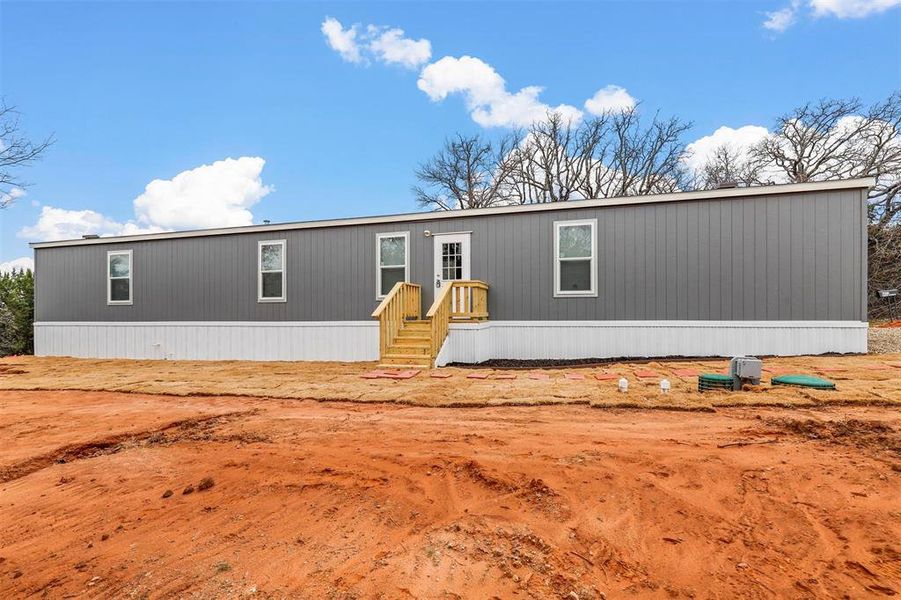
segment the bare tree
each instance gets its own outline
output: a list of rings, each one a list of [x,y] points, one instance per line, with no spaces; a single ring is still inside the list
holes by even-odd
[[[19,114],[15,107],[8,106],[0,99],[0,208],[4,208],[9,205],[23,188],[27,187],[28,183],[22,180],[18,173],[19,169],[28,166],[38,159],[53,142],[52,136],[38,142],[33,142],[22,134],[19,118]]]
[[[511,166],[508,156],[516,141],[513,137],[503,137],[496,145],[478,135],[468,136],[458,134],[452,139],[446,140],[441,150],[416,170],[416,176],[420,184],[412,188],[419,206],[442,210],[481,208],[509,202],[509,192],[506,182]]]
[[[869,227],[868,264],[869,275],[868,280],[869,308],[868,313],[870,318],[885,318],[898,315],[892,315],[890,302],[895,300],[886,301],[878,296],[878,291],[882,289],[897,288],[901,285],[901,222],[890,222],[880,225],[872,223]]]
[[[858,99],[828,100],[805,104],[780,117],[773,133],[752,150],[752,157],[767,168],[774,168],[787,182],[801,182],[873,176],[877,178],[877,184],[870,194],[871,221],[878,225],[897,221],[901,214],[901,98],[901,92],[895,92],[884,101],[865,107]]]
[[[675,118],[661,120],[656,114],[648,125],[644,125],[637,110],[633,109],[574,122],[553,111],[524,130],[503,136],[494,144],[478,136],[458,136],[447,141],[437,155],[419,167],[415,173],[421,185],[412,188],[420,205],[439,209],[474,208],[504,204],[523,204],[557,202],[578,199],[661,193],[682,189],[687,180],[682,160],[685,148],[681,138],[691,124]]]
[[[735,184],[744,187],[763,184],[762,177],[763,166],[760,162],[749,157],[746,152],[729,144],[723,144],[715,149],[700,169],[693,174],[694,180],[691,187],[698,189],[715,189],[726,184]]]
[[[644,126],[636,108],[622,112],[607,114],[575,124],[554,113],[530,127],[511,157],[514,167],[511,172],[511,185],[521,203],[559,202],[575,199],[641,195],[674,191],[683,187],[686,172],[682,162],[685,146],[681,139],[690,124],[675,118],[661,120],[656,114],[648,126]]]
[[[547,119],[532,124],[525,133],[517,136],[521,141],[513,150],[508,158],[510,165],[508,183],[517,202],[524,204],[566,201],[584,197],[585,183],[596,160],[595,156],[603,139],[607,118],[603,117],[576,124],[557,113],[548,113]]]
[[[681,137],[693,125],[676,117],[662,119],[656,113],[648,126],[644,126],[637,107],[612,115],[596,156],[596,160],[585,189],[587,197],[611,197],[644,195],[677,191],[685,187],[687,174],[683,161],[686,147]]]
[[[901,92],[896,91],[885,100],[866,107],[857,99],[822,100],[801,106],[778,118],[774,132],[751,151],[751,157],[771,181],[802,182],[867,177],[876,177],[876,183],[869,193],[869,273],[868,280],[870,313],[878,317],[885,307],[877,298],[876,290],[886,287],[898,287],[901,261]]]

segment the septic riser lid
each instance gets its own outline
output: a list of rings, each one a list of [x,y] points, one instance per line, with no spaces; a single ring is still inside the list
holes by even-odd
[[[701,374],[698,379],[704,380],[709,382],[726,383],[730,383],[734,380],[731,375],[717,374]]]
[[[784,385],[802,387],[806,387],[818,389],[829,389],[834,390],[836,387],[834,383],[828,380],[813,376],[800,374],[791,374],[774,377],[770,380],[772,385]]]

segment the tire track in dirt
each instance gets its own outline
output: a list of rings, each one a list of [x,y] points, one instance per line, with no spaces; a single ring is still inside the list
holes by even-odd
[[[209,430],[213,427],[261,413],[261,409],[251,409],[177,420],[156,428],[141,431],[118,434],[104,438],[62,446],[46,453],[20,461],[4,467],[0,467],[0,484],[16,480],[41,470],[55,464],[63,464],[116,453],[129,448],[166,443],[172,443],[188,437],[199,429]],[[174,436],[166,435],[175,432]]]

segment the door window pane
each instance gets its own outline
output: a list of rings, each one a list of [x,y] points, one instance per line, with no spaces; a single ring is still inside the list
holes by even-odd
[[[462,265],[463,261],[462,250],[462,244],[459,242],[442,243],[442,280],[458,280],[462,279]]]

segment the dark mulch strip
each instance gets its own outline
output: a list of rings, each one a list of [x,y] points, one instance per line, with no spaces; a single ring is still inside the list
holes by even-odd
[[[449,363],[447,367],[474,368],[513,369],[558,368],[580,367],[584,368],[607,365],[615,363],[627,362],[637,364],[643,364],[651,362],[660,362],[684,360],[729,360],[722,357],[713,357],[705,359],[695,357],[691,358],[679,357],[655,358],[630,358],[622,357],[620,358],[555,359],[495,359],[476,364],[456,363]]]
[[[495,359],[479,363],[470,364],[464,363],[450,363],[445,366],[470,369],[479,368],[501,369],[570,368],[581,368],[598,367],[616,363],[645,364],[652,362],[671,362],[688,361],[692,362],[705,361],[729,361],[731,357],[713,356],[707,357],[685,356],[669,356],[667,357],[626,357],[571,359]],[[857,356],[863,356],[863,354],[853,353],[844,354],[838,353],[825,353],[816,356],[828,357]],[[757,355],[759,359],[777,358],[771,355]]]

